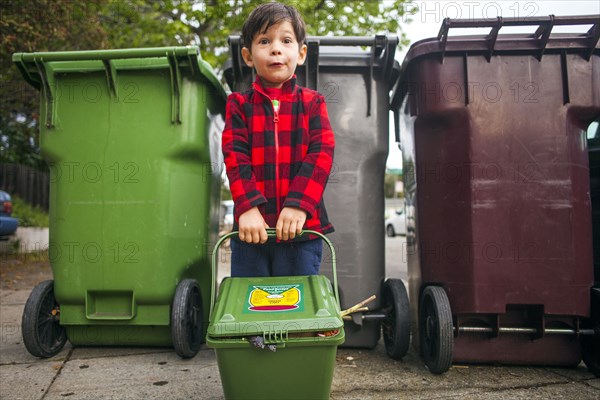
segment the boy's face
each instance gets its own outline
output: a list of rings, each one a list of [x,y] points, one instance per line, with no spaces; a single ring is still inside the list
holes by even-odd
[[[290,22],[285,20],[280,23],[272,26],[264,33],[258,33],[254,38],[251,45],[251,49],[244,47],[242,49],[242,55],[247,66],[256,68],[257,73],[260,77],[263,84],[266,87],[280,88],[285,82],[291,78],[295,71],[297,65],[302,65],[306,57],[306,45],[299,46],[292,26]]]

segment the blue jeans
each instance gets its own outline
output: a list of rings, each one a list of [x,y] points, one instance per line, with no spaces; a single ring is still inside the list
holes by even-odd
[[[236,237],[231,239],[231,277],[283,276],[318,275],[322,254],[322,239],[293,242],[268,242],[264,244],[251,244],[241,241]]]

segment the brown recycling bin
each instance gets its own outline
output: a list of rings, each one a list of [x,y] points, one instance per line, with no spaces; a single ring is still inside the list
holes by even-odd
[[[597,122],[600,117],[600,16],[564,17],[553,16],[522,19],[475,20],[445,20],[437,38],[423,40],[411,46],[392,97],[392,108],[396,114],[397,138],[403,151],[408,230],[409,291],[415,328],[413,339],[431,372],[444,373],[453,362],[495,362],[517,364],[579,365],[581,358],[598,375],[600,329],[597,315],[590,318],[598,309],[598,289],[594,289],[592,218],[591,190],[590,171],[598,177],[598,165],[591,165],[589,151],[595,150],[587,139],[597,136]],[[450,27],[491,27],[488,36],[448,36]],[[589,25],[589,32],[582,34],[550,34],[556,25]],[[497,34],[502,26],[533,25],[534,34]]]

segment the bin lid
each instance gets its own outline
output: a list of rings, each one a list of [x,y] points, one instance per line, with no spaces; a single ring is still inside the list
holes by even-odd
[[[399,41],[396,35],[359,36],[306,36],[307,58],[303,66],[298,67],[296,71],[301,85],[317,91],[320,73],[326,71],[344,74],[349,70],[354,71],[358,69],[369,74],[366,96],[371,97],[370,86],[371,82],[376,80],[388,83],[395,81],[399,72],[399,66],[394,58]],[[245,91],[254,81],[254,71],[246,65],[241,56],[242,40],[239,35],[229,36],[230,53],[231,58],[224,66],[224,73],[228,86],[234,91]],[[371,50],[364,50],[367,46]]]
[[[471,19],[454,19],[446,18],[443,22],[437,37],[424,39],[412,44],[402,64],[400,74],[392,94],[391,105],[391,110],[397,110],[408,91],[407,75],[410,66],[423,57],[438,57],[441,63],[446,56],[452,55],[471,56],[485,56],[488,62],[492,56],[499,54],[530,54],[540,59],[547,53],[558,53],[565,52],[581,54],[585,59],[589,60],[593,54],[600,52],[599,46],[600,34],[600,15],[562,16],[549,15],[523,18]],[[488,35],[450,36],[448,31],[452,28],[491,28]],[[507,34],[499,34],[502,27],[513,27],[516,26],[537,26],[535,33]],[[552,29],[556,26],[591,26],[586,33],[552,33]]]
[[[180,46],[175,47],[141,48],[51,52],[17,53],[13,54],[12,59],[20,70],[25,80],[37,89],[41,88],[47,80],[53,80],[45,75],[61,72],[86,72],[100,70],[105,70],[108,80],[113,80],[120,69],[133,70],[170,68],[173,74],[178,75],[178,70],[190,69],[195,79],[205,78],[214,88],[214,93],[226,100],[226,94],[211,66],[205,61],[201,59],[199,48],[195,46]],[[47,68],[48,63],[52,63],[52,68]]]
[[[323,275],[308,276],[236,278],[227,278],[222,282],[219,294],[208,330],[208,335],[214,337],[231,337],[260,335],[273,333],[285,335],[292,332],[319,332],[335,330],[343,327],[343,321],[329,280]]]
[[[41,91],[45,99],[46,116],[44,120],[46,127],[53,128],[56,120],[56,101],[60,96],[56,82],[58,76],[67,74],[98,73],[104,74],[108,93],[115,104],[123,102],[123,89],[130,85],[129,81],[119,84],[122,72],[157,70],[164,71],[164,76],[169,79],[171,88],[171,123],[182,123],[182,94],[184,90],[184,78],[202,84],[210,98],[217,100],[215,104],[220,108],[219,112],[224,113],[226,94],[209,64],[202,60],[197,46],[186,46],[184,47],[171,47],[124,49],[80,51],[23,53],[14,53],[12,59],[27,82]]]

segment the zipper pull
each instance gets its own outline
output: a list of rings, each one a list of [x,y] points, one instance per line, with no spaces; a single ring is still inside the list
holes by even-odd
[[[278,117],[279,107],[280,105],[279,100],[272,100],[272,103],[274,111],[274,122],[277,123],[278,121]]]

